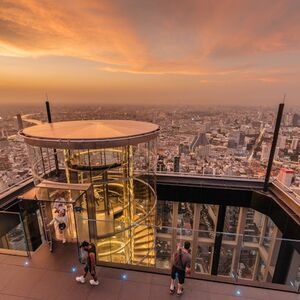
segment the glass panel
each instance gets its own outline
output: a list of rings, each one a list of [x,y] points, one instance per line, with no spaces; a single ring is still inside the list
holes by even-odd
[[[246,213],[245,227],[244,231],[244,235],[243,242],[259,243],[259,237],[261,233],[265,216],[259,212],[256,211],[250,208],[247,208]]]
[[[252,280],[253,279],[255,264],[257,257],[258,253],[258,249],[242,248],[241,251],[240,255],[240,259],[238,269],[238,274],[239,278]]]
[[[223,239],[228,240],[235,240],[236,236],[239,218],[240,209],[239,207],[227,206],[226,209],[226,214],[224,224],[224,232],[227,234],[223,236]]]
[[[26,237],[19,213],[8,212],[2,211],[4,212],[0,212],[0,253],[17,255],[24,256],[28,255],[27,251],[28,249],[27,244]]]
[[[160,233],[167,233],[171,234],[172,232],[173,211],[173,202],[169,201],[158,201],[157,208],[157,227],[158,225],[157,232]]]
[[[266,264],[262,258],[261,256],[259,257],[258,268],[257,273],[255,279],[259,281],[263,281],[264,276],[266,271]]]
[[[197,235],[200,237],[208,238],[213,239],[216,228],[218,209],[218,205],[201,204],[199,205],[200,211],[199,234]]]
[[[232,267],[233,252],[233,248],[231,246],[225,245],[223,244],[221,247],[219,264],[218,269],[218,275],[229,276],[231,275]]]
[[[212,260],[213,252],[213,244],[207,244],[201,243],[199,240],[198,244],[196,256],[195,261],[195,272],[198,273],[210,274]]]
[[[272,241],[272,237],[273,231],[274,231],[276,226],[270,218],[267,218],[267,222],[265,231],[263,241],[263,246],[266,250],[268,252]]]
[[[171,267],[171,240],[165,239],[159,238],[161,237],[156,237],[156,266],[157,268],[168,269]]]
[[[192,235],[194,212],[194,204],[192,203],[187,203],[182,202],[178,203],[178,211],[177,224],[177,228],[179,228],[179,230],[177,230],[177,235],[183,236],[190,236]]]

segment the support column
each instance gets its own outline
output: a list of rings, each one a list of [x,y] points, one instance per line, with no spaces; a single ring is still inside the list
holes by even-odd
[[[226,206],[224,205],[220,205],[219,207],[217,223],[216,234],[214,248],[213,256],[212,267],[211,275],[217,275],[218,273],[218,268],[220,257],[221,248],[222,242],[223,234],[222,234],[224,226],[226,211]]]
[[[288,275],[289,269],[291,263],[293,252],[293,247],[291,241],[286,240],[282,240],[276,264],[272,281],[272,283],[283,284],[285,284]]]
[[[95,203],[94,196],[93,186],[91,185],[87,191],[87,208],[88,216],[89,222],[88,220],[89,235],[90,241],[96,244],[97,240],[97,231]]]
[[[247,208],[245,208],[241,207],[240,210],[238,223],[237,232],[236,242],[236,246],[234,249],[233,261],[232,270],[237,277],[239,273],[238,270],[241,252],[243,244],[243,240],[244,236],[243,234],[245,229],[246,217]]]
[[[191,251],[192,256],[191,269],[191,274],[194,275],[195,271],[196,258],[198,250],[198,235],[199,231],[198,230],[200,221],[201,205],[202,204],[195,204],[195,208],[193,228],[192,245],[192,253]]]

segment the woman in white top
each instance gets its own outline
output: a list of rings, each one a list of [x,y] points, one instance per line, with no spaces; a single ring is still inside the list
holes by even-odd
[[[63,193],[59,193],[57,197],[54,202],[53,207],[56,213],[57,212],[58,212],[63,209],[66,210],[67,208],[66,202],[67,202],[65,198],[65,194]]]

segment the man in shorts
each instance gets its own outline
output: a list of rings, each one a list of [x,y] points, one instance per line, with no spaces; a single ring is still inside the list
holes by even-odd
[[[191,268],[191,255],[189,254],[190,246],[191,246],[189,241],[185,241],[184,246],[184,248],[179,247],[177,251],[174,256],[174,260],[171,273],[170,295],[175,293],[175,287],[176,279],[178,279],[177,293],[177,297],[178,296],[182,295],[183,291],[183,286],[185,279],[186,274],[190,274]]]
[[[85,279],[89,271],[93,279],[90,280],[90,284],[93,285],[99,285],[99,282],[96,275],[95,265],[96,259],[96,249],[95,245],[86,241],[83,241],[80,246],[80,248],[87,252],[87,260],[86,264],[84,268],[84,275],[77,277],[76,276],[76,281],[81,283],[85,283]]]

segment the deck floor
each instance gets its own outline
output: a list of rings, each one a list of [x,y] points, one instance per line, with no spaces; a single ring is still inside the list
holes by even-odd
[[[153,299],[157,300],[174,299],[178,299],[177,295],[169,295],[169,277],[165,275],[161,275],[103,267],[98,267],[97,271],[100,281],[100,285],[95,287],[88,284],[90,283],[80,284],[75,281],[75,276],[81,272],[82,266],[78,263],[76,251],[72,244],[58,245],[53,253],[50,253],[46,246],[41,247],[33,256],[31,260],[25,258],[7,255],[0,255],[0,300],[41,299],[71,299],[73,300],[78,299],[82,300],[86,299],[121,300],[132,299],[136,300]],[[207,300],[245,299],[274,300],[300,300],[300,294],[289,293],[263,289],[197,280],[187,279],[185,287],[185,293],[179,298],[192,300],[196,299]],[[72,273],[72,267],[76,267],[77,271]],[[126,279],[121,278],[126,273]]]

